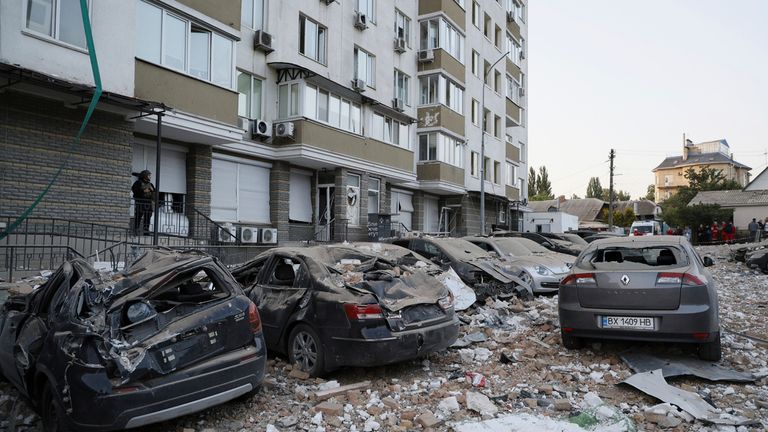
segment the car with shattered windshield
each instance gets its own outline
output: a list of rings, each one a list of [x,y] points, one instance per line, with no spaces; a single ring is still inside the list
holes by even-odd
[[[38,409],[46,431],[77,430],[113,430],[138,427],[198,411],[227,401],[255,390],[262,383],[266,362],[266,350],[257,309],[230,274],[217,260],[201,252],[176,252],[168,250],[153,250],[146,253],[128,268],[112,276],[98,273],[85,260],[67,261],[42,285],[29,294],[9,297],[2,309],[0,322],[0,372]]]
[[[554,238],[548,238],[538,233],[510,231],[494,231],[490,236],[497,237],[510,237],[525,238],[533,241],[551,251],[570,255],[577,256],[584,250],[584,246],[572,242]]]
[[[233,270],[233,274],[244,287],[260,311],[268,350],[286,354],[290,362],[314,377],[343,366],[377,366],[416,358],[448,348],[457,339],[459,322],[454,309],[454,300],[448,288],[427,272],[402,262],[403,258],[393,259],[356,247],[341,245],[325,245],[298,248],[285,247],[275,248],[261,254],[253,260]]]
[[[445,237],[415,237],[408,239],[402,239],[394,241],[395,245],[405,247],[429,259],[445,269],[450,267],[461,277],[462,281],[474,289],[478,299],[482,301],[489,296],[505,298],[516,296],[529,299],[533,294],[531,286],[517,276],[516,270],[512,269],[498,257],[494,257],[484,250],[464,239]]]
[[[542,253],[536,254],[526,247],[523,241],[529,242],[537,247],[542,248],[537,244],[527,239],[510,237],[464,237],[470,242],[487,251],[495,252],[503,259],[513,264],[517,270],[518,277],[531,286],[534,293],[549,293],[558,291],[560,281],[570,269],[573,261],[567,262],[553,255],[556,253]],[[571,255],[562,255],[571,258]]]
[[[560,283],[558,303],[562,342],[565,347],[571,349],[579,348],[585,338],[636,340],[695,344],[701,359],[715,361],[721,358],[720,332],[718,299],[714,280],[707,268],[714,264],[710,257],[701,257],[683,236],[641,236],[598,240],[593,242],[578,258],[572,270]]]

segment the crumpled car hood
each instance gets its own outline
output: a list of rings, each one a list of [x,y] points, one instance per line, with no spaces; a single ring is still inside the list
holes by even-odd
[[[366,280],[353,286],[357,288],[372,292],[387,309],[394,312],[416,304],[435,304],[439,299],[448,295],[449,290],[435,278],[423,272],[417,272],[387,280]]]

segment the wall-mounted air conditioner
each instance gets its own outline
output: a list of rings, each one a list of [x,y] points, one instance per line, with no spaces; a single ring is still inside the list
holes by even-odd
[[[394,98],[392,102],[393,102],[393,108],[398,111],[402,112],[405,108],[404,100],[399,98]]]
[[[252,121],[252,136],[255,138],[267,138],[271,137],[272,133],[272,126],[270,122],[263,120],[257,119]]]
[[[434,53],[432,49],[425,49],[427,50],[423,50],[419,51],[418,55],[418,59],[419,63],[425,63],[432,62],[434,59]]]
[[[237,233],[236,229],[234,225],[230,223],[226,223],[216,228],[215,232],[216,236],[216,240],[220,242],[232,243],[237,241]]]
[[[406,41],[403,37],[399,37],[394,40],[394,50],[399,53],[402,53],[406,51],[406,45],[407,47]]]
[[[285,138],[295,138],[295,124],[292,122],[282,122],[275,125],[274,132],[276,137]]]
[[[272,47],[272,35],[262,30],[258,30],[260,31],[256,31],[254,39],[254,49],[263,51],[267,53],[274,51]]]
[[[355,28],[359,29],[360,30],[365,30],[368,26],[367,22],[368,22],[366,14],[358,11],[355,16],[355,25],[354,23]]]
[[[277,244],[278,238],[278,232],[276,228],[261,228],[260,231],[260,242],[264,244]]]
[[[243,243],[258,243],[259,239],[260,230],[256,227],[240,227],[240,241]]]
[[[366,83],[365,80],[359,78],[357,79],[352,80],[352,88],[356,91],[361,92],[365,91],[366,87]]]
[[[516,20],[514,11],[508,11],[507,14],[507,21],[511,23],[511,22],[515,22]]]

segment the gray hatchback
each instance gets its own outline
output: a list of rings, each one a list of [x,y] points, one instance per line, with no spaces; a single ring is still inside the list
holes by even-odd
[[[709,257],[701,258],[686,239],[678,236],[655,236],[651,237],[627,237],[596,240],[579,255],[570,273],[561,281],[559,291],[559,316],[563,345],[569,349],[580,348],[583,338],[620,339],[698,344],[699,357],[705,360],[718,361],[721,355],[717,292],[711,275],[706,268],[714,263]]]

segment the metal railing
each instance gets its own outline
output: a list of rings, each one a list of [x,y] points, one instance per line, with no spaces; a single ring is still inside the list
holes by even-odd
[[[158,209],[153,209],[153,203],[149,201],[131,199],[130,208],[130,214],[132,215],[130,227],[134,235],[140,236],[147,235],[151,235],[154,231],[154,218],[158,218],[158,232],[163,235],[169,235],[183,237],[189,237],[191,233],[190,222],[185,212],[185,206],[183,202],[176,202],[169,200],[163,201],[159,203]]]
[[[14,273],[23,273],[26,275],[43,270],[54,270],[59,267],[62,262],[77,258],[85,258],[79,252],[68,246],[38,245],[24,245],[16,246],[0,245],[0,274],[6,273],[8,281],[13,281]]]

